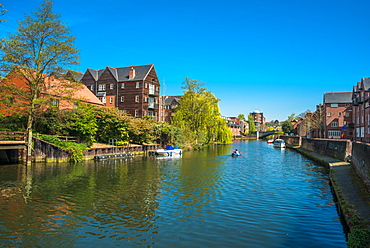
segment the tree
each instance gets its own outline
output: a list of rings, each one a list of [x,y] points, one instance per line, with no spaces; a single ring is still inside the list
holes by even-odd
[[[288,134],[292,132],[293,130],[293,123],[292,125],[291,121],[287,120],[283,122],[282,127],[283,132]]]
[[[187,136],[187,140],[193,145],[201,147],[201,146],[215,142],[230,143],[231,141],[232,135],[225,121],[221,116],[218,104],[219,100],[209,91],[208,91],[203,87],[205,83],[194,80],[189,77],[185,77],[183,84],[184,94],[179,101],[179,105],[176,109],[172,121],[173,125],[180,128]]]
[[[18,97],[20,103],[26,103],[25,106],[28,118],[27,125],[27,154],[29,159],[31,155],[32,135],[32,131],[37,111],[46,103],[41,93],[46,91],[52,87],[50,84],[46,83],[46,77],[53,72],[62,73],[64,68],[78,63],[78,51],[74,46],[75,37],[70,34],[70,30],[59,19],[60,16],[54,13],[52,9],[54,3],[50,0],[44,0],[39,9],[32,13],[32,16],[25,15],[23,20],[19,21],[17,33],[10,35],[8,39],[4,40],[1,50],[1,59],[3,63],[2,67],[7,73],[11,71],[13,76],[24,80],[26,88],[20,88],[10,84],[7,85],[7,81],[3,79],[2,87],[6,93],[10,92],[14,94]],[[58,89],[65,89],[62,85]]]
[[[248,115],[249,132],[250,133],[255,133],[257,131],[256,126],[254,122],[254,119],[252,115]]]
[[[0,6],[0,16],[3,16],[7,11],[1,3]],[[4,22],[7,20],[1,19],[0,18],[0,23]]]
[[[246,121],[245,116],[244,114],[239,114],[238,117],[240,120]]]

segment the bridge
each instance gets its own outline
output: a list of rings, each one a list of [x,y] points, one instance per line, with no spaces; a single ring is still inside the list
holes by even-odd
[[[273,130],[275,131],[260,132],[259,133],[259,138],[264,138],[270,135],[272,135],[276,133],[278,131]]]
[[[18,163],[19,159],[23,154],[24,149],[26,148],[26,144],[25,140],[26,134],[25,132],[5,131],[0,131],[0,164]]]

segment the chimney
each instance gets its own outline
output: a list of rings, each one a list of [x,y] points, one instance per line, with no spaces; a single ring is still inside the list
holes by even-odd
[[[135,78],[135,70],[132,66],[129,72],[129,79],[131,79]]]

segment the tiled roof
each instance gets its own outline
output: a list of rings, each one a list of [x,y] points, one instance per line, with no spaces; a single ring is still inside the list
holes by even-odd
[[[181,97],[181,95],[177,95],[179,96],[163,96],[164,105],[170,105],[174,99],[178,102]]]
[[[324,104],[327,103],[352,103],[352,92],[333,92],[329,93],[324,93]]]
[[[130,66],[126,67],[122,67],[116,68],[108,67],[104,69],[96,70],[88,69],[88,70],[94,78],[97,82],[99,78],[105,70],[109,70],[118,82],[135,81],[137,81],[144,80],[150,71],[153,67],[153,63],[148,65]],[[129,79],[129,73],[131,68],[135,68],[135,77],[131,79]]]
[[[362,80],[364,86],[364,90],[366,91],[370,91],[370,77],[363,77]]]

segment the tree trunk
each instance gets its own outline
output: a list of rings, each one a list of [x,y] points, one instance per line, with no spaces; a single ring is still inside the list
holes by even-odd
[[[31,164],[32,160],[32,130],[33,118],[32,114],[29,114],[28,118],[27,127],[27,139],[26,143],[27,149],[26,163],[27,165]]]

